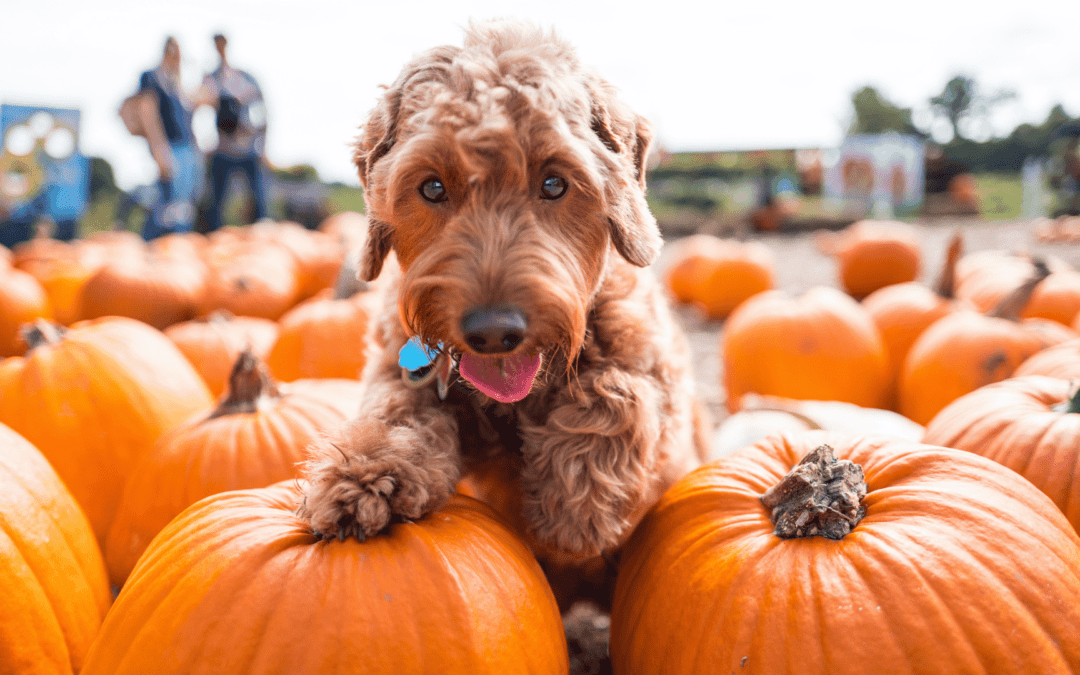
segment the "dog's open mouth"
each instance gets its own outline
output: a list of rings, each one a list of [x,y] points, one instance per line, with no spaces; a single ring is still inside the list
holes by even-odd
[[[511,403],[519,401],[527,396],[540,369],[542,362],[542,355],[484,356],[471,353],[466,353],[461,356],[459,364],[459,374],[473,385],[482,393],[500,402]]]

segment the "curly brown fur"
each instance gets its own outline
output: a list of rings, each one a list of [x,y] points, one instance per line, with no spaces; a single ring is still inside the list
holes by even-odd
[[[687,346],[667,307],[657,280],[647,268],[657,257],[662,240],[644,199],[644,162],[651,136],[649,125],[618,101],[611,86],[581,65],[567,43],[529,24],[499,22],[470,26],[463,47],[438,47],[416,58],[390,86],[365,125],[355,156],[371,222],[360,271],[366,281],[379,277],[388,302],[372,339],[387,350],[370,360],[364,376],[370,385],[360,419],[318,447],[306,468],[310,483],[301,513],[321,535],[376,533],[396,515],[414,519],[439,506],[468,471],[485,462],[505,462],[521,507],[509,519],[521,521],[534,546],[561,566],[617,549],[649,506],[678,478],[701,463],[705,430],[696,412]],[[504,304],[522,308],[529,325],[515,354],[542,355],[544,367],[527,397],[515,403],[499,403],[459,381],[442,401],[431,387],[416,389],[403,385],[396,352],[412,334],[455,355],[470,354],[461,323],[471,308]],[[541,184],[550,176],[562,177],[569,187],[558,199],[542,199]],[[430,202],[422,197],[420,185],[436,178],[446,187],[446,201]]]

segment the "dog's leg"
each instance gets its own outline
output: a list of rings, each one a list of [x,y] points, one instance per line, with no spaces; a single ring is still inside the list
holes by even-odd
[[[614,550],[644,509],[646,500],[656,487],[655,471],[660,453],[659,444],[663,435],[662,408],[667,407],[658,382],[647,375],[631,373],[613,366],[581,373],[573,385],[573,396],[567,388],[543,425],[523,426],[525,514],[535,536],[543,543],[582,557]]]
[[[309,449],[310,457],[305,466],[308,483],[298,514],[308,522],[316,533],[325,537],[356,536],[362,540],[384,529],[395,515],[410,520],[419,518],[444,503],[454,492],[461,473],[457,423],[451,411],[441,406],[434,388],[411,389],[401,382],[400,370],[391,358],[370,383],[359,417]]]

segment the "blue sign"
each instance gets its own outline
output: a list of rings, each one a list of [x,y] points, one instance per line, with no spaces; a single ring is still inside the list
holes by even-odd
[[[87,207],[89,188],[89,162],[79,151],[79,110],[0,104],[0,235],[6,230],[17,229],[23,233],[30,231],[30,225],[45,216],[69,230]],[[25,234],[16,237],[0,236],[1,241],[26,238]]]

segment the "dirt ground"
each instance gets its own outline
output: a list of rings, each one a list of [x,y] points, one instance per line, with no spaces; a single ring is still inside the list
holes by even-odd
[[[1080,268],[1080,245],[1073,243],[1041,243],[1036,240],[1030,221],[996,221],[986,222],[976,218],[935,218],[913,224],[922,232],[922,269],[919,280],[933,284],[940,272],[948,239],[959,229],[964,234],[965,252],[995,250],[1057,256],[1076,268]],[[776,287],[796,296],[816,285],[839,287],[835,261],[816,249],[814,232],[766,233],[752,235],[754,239],[767,245],[774,252],[777,264]],[[699,365],[697,383],[700,395],[712,414],[714,423],[721,421],[726,414],[719,349],[719,341],[723,328],[723,321],[709,321],[690,306],[675,306],[675,312],[686,331],[696,360]],[[671,252],[676,239],[670,239],[654,271],[662,277],[672,260]]]

